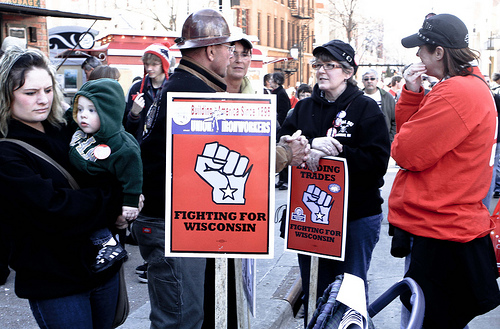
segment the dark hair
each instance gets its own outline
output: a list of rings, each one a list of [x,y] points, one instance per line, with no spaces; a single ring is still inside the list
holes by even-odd
[[[391,80],[391,84],[389,85],[393,86],[397,85],[395,84],[401,81],[402,79],[402,77],[400,76],[393,76]]]
[[[472,74],[472,67],[471,62],[479,59],[479,54],[477,51],[467,48],[454,49],[442,47],[444,50],[444,56],[443,60],[444,68],[444,76],[450,76],[448,77],[459,76],[466,76]],[[425,44],[421,47],[426,47],[427,51],[431,53],[435,52],[438,46],[436,45]]]
[[[90,57],[89,57],[82,63],[81,68],[86,71],[88,71],[102,65],[102,64],[99,60],[99,59],[93,56],[92,56]]]
[[[263,78],[264,83],[267,82],[272,79],[272,74],[270,73],[266,74],[265,74]]]
[[[500,81],[500,73],[493,73],[492,77],[492,81],[497,82],[499,79]]]
[[[312,93],[312,87],[307,84],[302,84],[298,87],[297,92],[297,97],[299,97],[301,93],[303,93],[307,92]]]
[[[342,69],[344,73],[351,74],[351,76],[347,81],[347,83],[352,85],[357,86],[357,82],[354,79],[354,73],[355,71],[353,66],[351,65],[346,61],[339,61],[332,56],[328,51],[324,50],[324,51],[319,52],[315,55],[315,59],[312,61],[319,60],[325,62],[335,61],[342,65]]]
[[[274,74],[273,72],[272,78],[274,81],[276,83],[281,86],[284,83],[285,79],[284,74],[280,72],[275,72]]]
[[[117,80],[119,79],[121,74],[117,68],[109,66],[110,65],[103,65],[96,67],[91,73],[88,80],[96,80],[102,78],[108,78],[112,79]]]

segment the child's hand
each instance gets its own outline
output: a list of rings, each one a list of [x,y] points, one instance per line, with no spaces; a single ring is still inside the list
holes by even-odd
[[[128,222],[132,221],[136,219],[139,213],[139,209],[135,207],[125,206],[123,206],[122,209],[122,215]]]

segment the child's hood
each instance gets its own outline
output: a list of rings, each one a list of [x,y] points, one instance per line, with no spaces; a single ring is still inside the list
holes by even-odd
[[[84,96],[93,102],[99,116],[101,124],[100,130],[94,135],[97,138],[102,138],[107,139],[123,129],[122,122],[125,109],[125,98],[123,90],[120,84],[114,79],[103,78],[86,82],[76,94],[74,98],[73,113],[73,117],[76,122],[76,117],[78,109],[78,96]]]

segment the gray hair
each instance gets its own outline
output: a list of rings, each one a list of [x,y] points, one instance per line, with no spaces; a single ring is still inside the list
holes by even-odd
[[[362,77],[366,76],[364,75],[372,74],[378,79],[379,79],[379,75],[377,71],[374,69],[369,69],[363,73]]]
[[[40,51],[36,49],[22,49],[18,47],[13,47],[6,51],[1,60],[0,65],[0,84],[3,88],[0,88],[0,135],[5,137],[8,132],[8,124],[11,118],[11,106],[14,99],[13,93],[25,84],[26,74],[33,69],[37,68],[46,70],[51,78],[53,89],[53,102],[47,120],[52,126],[60,126],[66,123],[64,116],[64,110],[61,105],[62,99],[62,93],[56,80],[56,75],[54,67],[50,64],[48,58]]]

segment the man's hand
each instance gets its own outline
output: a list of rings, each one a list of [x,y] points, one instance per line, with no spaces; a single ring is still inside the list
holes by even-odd
[[[133,104],[131,110],[132,115],[136,117],[141,113],[145,105],[145,101],[143,95],[145,94],[143,93],[137,93],[133,98]]]
[[[125,229],[127,228],[129,224],[127,220],[126,220],[124,216],[120,215],[117,219],[115,223],[115,226],[119,229]]]
[[[308,142],[306,138],[301,135],[301,130],[297,130],[292,136],[286,135],[281,137],[278,145],[282,146],[291,150],[292,156],[291,160],[289,159],[291,166],[297,166],[302,164],[308,160],[310,151],[310,147]]]

